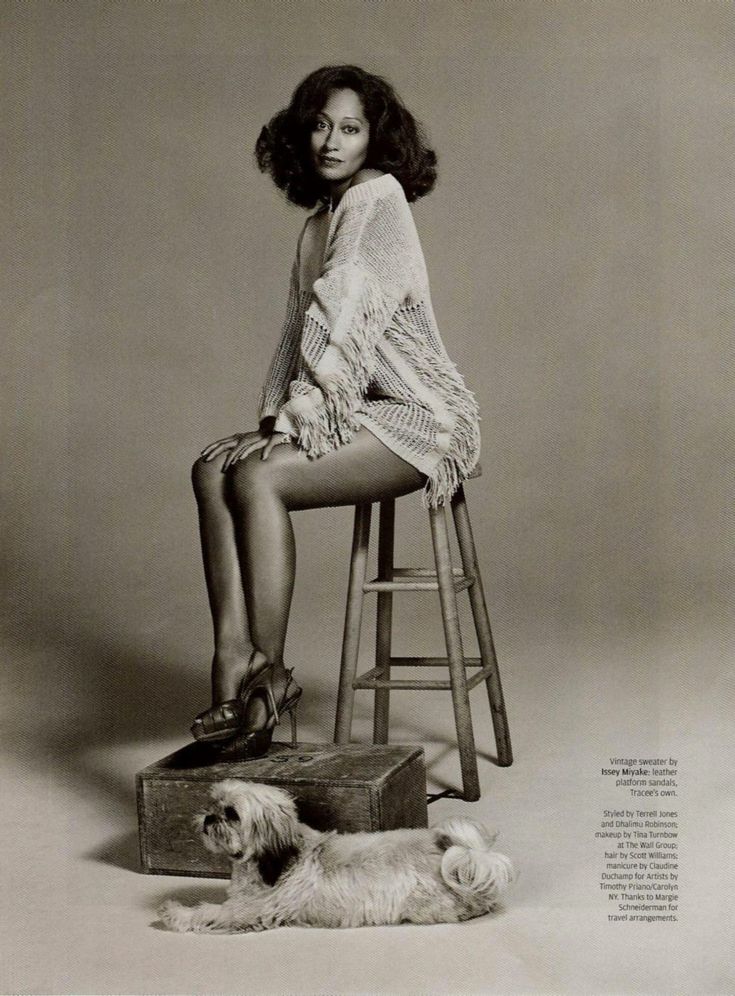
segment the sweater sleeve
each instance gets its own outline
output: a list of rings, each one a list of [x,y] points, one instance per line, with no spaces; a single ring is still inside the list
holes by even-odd
[[[302,375],[291,383],[289,400],[282,408],[281,425],[288,423],[303,449],[311,456],[319,456],[349,441],[360,426],[356,416],[361,406],[377,361],[377,346],[405,292],[406,278],[405,254],[401,252],[401,207],[397,195],[377,199],[361,191],[358,185],[344,195],[319,278],[314,282],[311,299],[305,314],[300,345]]]
[[[301,325],[299,281],[298,276],[299,264],[298,253],[291,272],[286,316],[283,323],[280,340],[272,359],[264,386],[261,392],[258,408],[258,419],[261,424],[266,419],[276,417],[286,398],[298,355],[298,341]]]

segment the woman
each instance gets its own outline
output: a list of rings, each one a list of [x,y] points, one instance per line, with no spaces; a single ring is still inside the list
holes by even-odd
[[[197,740],[226,741],[236,735],[253,757],[266,752],[280,715],[293,712],[302,692],[284,666],[283,654],[296,563],[290,511],[368,502],[425,488],[425,503],[435,507],[446,501],[474,466],[480,453],[477,405],[442,346],[432,310],[426,268],[408,203],[429,192],[436,181],[435,154],[426,146],[418,126],[387,82],[352,65],[317,69],[298,86],[289,105],[263,128],[256,146],[257,162],[293,203],[318,210],[308,218],[300,236],[283,331],[260,398],[258,430],[221,439],[206,448],[192,470],[215,639],[212,679],[213,706],[197,717],[191,730]]]

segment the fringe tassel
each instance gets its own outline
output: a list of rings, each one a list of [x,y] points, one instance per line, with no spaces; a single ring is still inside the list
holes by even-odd
[[[452,496],[459,486],[463,478],[460,473],[456,460],[444,457],[429,477],[422,495],[422,501],[425,507],[432,508],[438,508],[445,504]]]
[[[394,319],[387,334],[390,340],[408,360],[424,383],[437,394],[456,420],[452,442],[452,452],[445,455],[429,476],[423,495],[424,507],[437,508],[449,500],[462,482],[474,468],[479,458],[480,446],[480,437],[478,425],[480,417],[476,400],[447,355],[438,353],[430,354],[419,348],[415,336]]]
[[[396,314],[387,332],[388,339],[409,359],[411,365],[430,389],[434,390],[456,418],[472,423],[479,421],[479,410],[474,395],[467,387],[458,371],[446,353],[428,352],[420,347],[414,331],[405,328]]]
[[[376,345],[384,331],[394,307],[374,280],[366,279],[361,290],[360,298],[355,309],[352,325],[344,339],[332,342],[341,352],[338,370],[327,378],[311,396],[314,400],[312,410],[305,412],[301,406],[298,412],[288,411],[299,431],[299,443],[310,457],[317,457],[333,450],[350,441],[360,426],[355,416],[361,404],[377,362]],[[330,331],[307,312],[304,323],[304,339],[308,341],[310,334],[322,340]]]
[[[298,440],[299,444],[309,456],[314,458],[325,454],[336,448],[339,444],[334,436],[333,427],[333,422],[328,411],[319,398],[313,406],[312,410],[308,412],[302,410],[297,414],[290,414],[298,432]]]

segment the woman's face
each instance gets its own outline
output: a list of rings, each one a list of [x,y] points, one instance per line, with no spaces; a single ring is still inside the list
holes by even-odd
[[[366,161],[369,142],[369,124],[359,96],[351,88],[332,91],[321,111],[317,114],[311,133],[311,152],[313,165],[318,175],[332,186],[348,185],[350,181]]]

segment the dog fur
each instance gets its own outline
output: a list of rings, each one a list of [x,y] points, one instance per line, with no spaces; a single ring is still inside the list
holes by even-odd
[[[353,834],[321,833],[298,821],[294,799],[278,787],[230,779],[213,785],[211,810],[198,819],[205,846],[214,853],[225,853],[232,861],[232,876],[223,905],[204,903],[191,908],[170,900],[160,910],[161,919],[171,930],[228,933],[263,930],[288,925],[337,928],[406,923],[426,924],[457,922],[482,915],[496,908],[514,876],[510,859],[491,849],[496,837],[480,824],[463,818],[449,819],[432,828]]]

